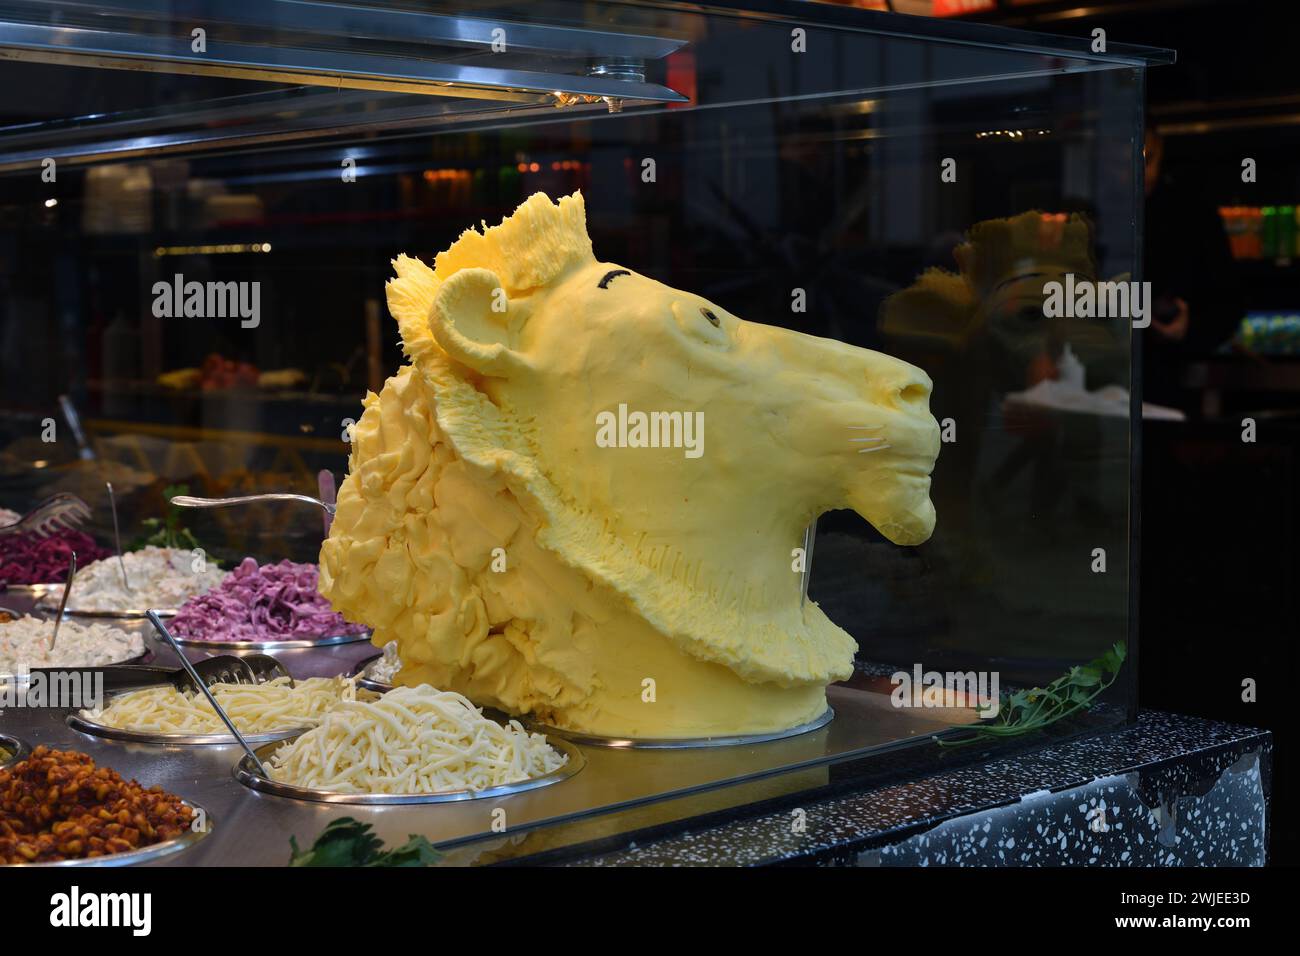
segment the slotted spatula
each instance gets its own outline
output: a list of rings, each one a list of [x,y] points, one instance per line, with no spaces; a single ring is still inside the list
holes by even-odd
[[[92,513],[88,504],[76,495],[60,492],[45,499],[15,523],[0,527],[0,537],[30,533],[42,538],[48,537],[60,530],[74,530],[82,523],[90,518]]]

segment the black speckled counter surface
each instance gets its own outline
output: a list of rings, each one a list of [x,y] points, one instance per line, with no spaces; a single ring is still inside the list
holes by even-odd
[[[1267,862],[1271,735],[1266,731],[1159,712],[1144,712],[1131,728],[967,766],[920,779],[876,787],[807,804],[698,826],[651,841],[578,846],[544,860],[561,865],[602,866],[811,864],[881,866],[1260,866]],[[545,862],[536,856],[519,862]]]

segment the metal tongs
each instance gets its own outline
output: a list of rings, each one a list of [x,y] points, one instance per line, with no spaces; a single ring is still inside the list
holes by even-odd
[[[83,522],[89,519],[92,513],[88,504],[75,494],[60,492],[47,498],[16,522],[0,527],[0,537],[26,533],[31,533],[41,538],[45,538],[61,530],[74,530]]]

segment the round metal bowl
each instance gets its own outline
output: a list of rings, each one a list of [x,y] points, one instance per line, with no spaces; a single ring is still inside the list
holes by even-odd
[[[690,738],[629,738],[593,735],[570,731],[523,720],[524,725],[528,730],[544,734],[550,739],[564,739],[581,745],[621,749],[689,749],[747,745],[784,739],[808,733],[826,726],[834,718],[834,711],[829,707],[822,715],[814,720],[786,730],[759,734]]]
[[[430,794],[357,794],[318,790],[275,781],[259,774],[251,760],[245,755],[233,769],[233,776],[243,785],[258,792],[304,801],[324,803],[380,806],[391,805],[427,804],[502,797],[558,783],[575,775],[585,766],[585,758],[578,747],[565,740],[547,740],[550,745],[569,758],[562,767],[544,776],[479,791],[465,790],[446,791]],[[254,751],[264,764],[279,747],[288,745],[295,737],[262,746]]]
[[[31,748],[25,741],[7,734],[0,733],[0,751],[8,752],[10,756],[6,758],[0,757],[0,769],[6,768],[19,762],[31,753]]]
[[[79,711],[66,716],[66,723],[72,729],[87,736],[136,743],[158,745],[210,746],[227,745],[238,746],[238,741],[230,734],[170,734],[132,730],[100,724],[84,716]],[[244,734],[244,739],[250,743],[269,743],[300,735],[309,727],[298,727],[255,734]]]
[[[175,640],[179,645],[210,649],[237,650],[278,650],[321,647],[370,641],[371,631],[368,629],[358,634],[336,635],[325,635],[316,638],[275,641],[234,641],[202,640],[185,637],[179,634],[172,634]]]
[[[147,862],[181,852],[196,844],[212,832],[215,820],[202,807],[188,800],[182,800],[184,804],[193,810],[204,814],[206,826],[202,831],[189,830],[175,838],[135,850],[93,858],[23,864],[8,864],[13,867],[121,867]],[[0,870],[7,869],[5,865],[0,865]]]
[[[348,676],[357,678],[356,683],[358,687],[377,693],[383,694],[394,689],[395,685],[374,679],[370,675],[371,666],[384,656],[379,654],[362,661],[352,670]]]

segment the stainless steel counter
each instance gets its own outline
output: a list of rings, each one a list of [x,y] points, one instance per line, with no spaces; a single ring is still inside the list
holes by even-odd
[[[85,751],[104,764],[147,785],[157,784],[208,809],[215,831],[192,848],[157,865],[278,865],[288,862],[290,835],[307,847],[330,820],[347,815],[373,824],[379,837],[399,844],[415,833],[443,846],[494,836],[494,841],[448,852],[448,863],[483,861],[502,853],[535,852],[552,844],[543,825],[623,811],[619,816],[594,817],[580,828],[587,839],[660,823],[684,814],[663,801],[679,796],[709,792],[704,800],[693,802],[692,814],[811,788],[825,782],[828,764],[849,756],[896,747],[952,726],[954,714],[895,709],[884,694],[833,686],[829,697],[837,716],[829,725],[801,736],[752,745],[680,750],[628,750],[583,746],[587,766],[573,777],[552,786],[499,798],[420,806],[370,807],[314,804],[254,793],[237,782],[230,773],[241,753],[237,746],[155,746],[98,739],[80,734],[66,725],[67,710],[14,708],[0,715],[0,729],[32,744]],[[362,644],[290,651],[277,655],[297,678],[349,672],[357,662],[377,652],[372,646]],[[161,664],[175,659],[149,635],[145,638]],[[205,654],[186,650],[197,660]]]

